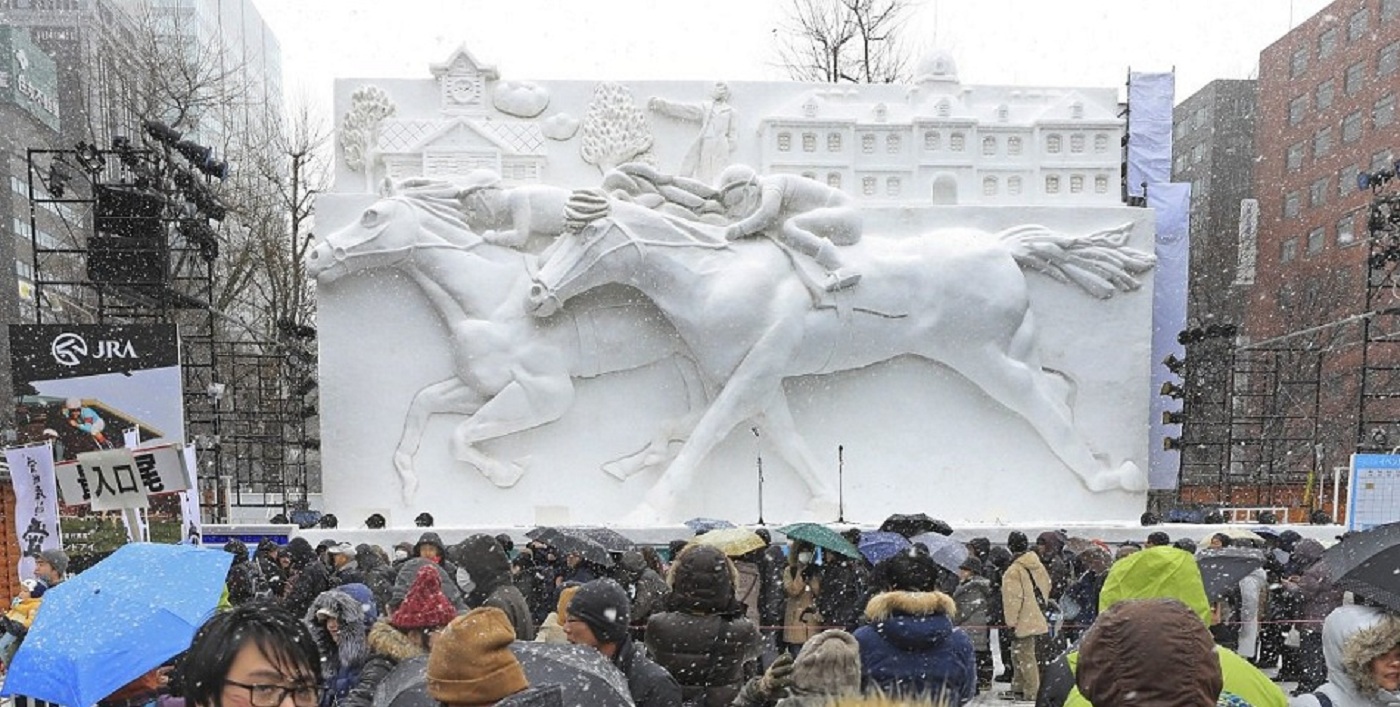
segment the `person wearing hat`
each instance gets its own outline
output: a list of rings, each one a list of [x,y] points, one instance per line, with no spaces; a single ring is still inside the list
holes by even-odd
[[[633,701],[638,707],[678,707],[682,702],[682,689],[673,676],[639,649],[630,636],[630,599],[620,585],[610,579],[599,579],[580,585],[568,605],[563,628],[570,643],[594,648],[606,657],[626,676]]]
[[[556,685],[531,687],[520,663],[510,648],[515,636],[515,630],[505,613],[494,607],[479,607],[452,620],[434,641],[429,654],[426,673],[427,690],[431,698],[448,707],[473,707],[548,704],[563,704],[563,687]]]
[[[990,582],[983,574],[982,564],[977,557],[970,555],[959,567],[959,583],[952,596],[958,609],[953,623],[965,632],[973,645],[977,680],[977,688],[979,692],[991,689],[994,665],[990,649],[990,607],[992,590]]]
[[[355,685],[343,701],[340,707],[371,707],[377,687],[390,672],[401,662],[417,656],[427,655],[440,632],[457,616],[457,609],[443,593],[440,576],[433,567],[422,566],[419,571],[405,598],[393,613],[379,619],[369,630],[368,647],[370,654]]]
[[[35,560],[34,573],[35,577],[44,583],[49,588],[55,587],[66,579],[69,563],[69,556],[61,549],[56,548],[42,551]]]
[[[327,549],[327,555],[330,561],[331,573],[330,578],[332,586],[338,586],[355,583],[366,584],[365,576],[357,560],[355,546],[348,542],[334,544]]]
[[[487,534],[474,534],[447,549],[447,553],[453,563],[469,576],[473,585],[465,600],[469,607],[484,606],[495,606],[505,612],[515,627],[517,640],[530,641],[535,638],[536,628],[526,598],[512,580],[509,558],[497,540]]]
[[[1171,540],[1169,535],[1162,531],[1154,531],[1148,535],[1144,547],[1147,548],[1162,546],[1167,546],[1171,544]]]
[[[1159,598],[1119,602],[1105,611],[1080,642],[1076,683],[1082,695],[1096,705],[1172,705],[1182,707],[1212,707],[1217,704],[1223,686],[1222,667],[1214,655],[1215,647],[1210,632],[1189,607],[1175,599]]]
[[[749,680],[732,707],[763,707],[768,704],[777,707],[825,707],[835,704],[856,704],[861,692],[862,666],[859,644],[851,634],[839,629],[832,629],[821,632],[807,641],[794,658],[786,653],[775,661],[764,674]],[[888,701],[880,701],[881,705],[896,704]],[[871,701],[858,704],[877,704]]]
[[[1037,642],[1050,633],[1045,611],[1045,605],[1049,597],[1052,581],[1038,554],[1030,550],[1028,538],[1021,531],[1013,531],[1008,535],[1007,548],[1015,558],[1003,574],[1002,585],[1003,610],[1008,631],[1013,632],[1012,651],[1015,664],[1010,695],[1013,699],[1034,700],[1040,688],[1040,669],[1037,657]]]
[[[47,587],[41,580],[31,578],[22,581],[19,595],[12,600],[11,607],[0,619],[0,629],[4,630],[0,637],[0,666],[7,667],[15,652],[26,634],[40,606],[42,598]]]
[[[306,613],[304,620],[321,656],[321,676],[325,691],[322,696],[321,707],[329,707],[339,704],[357,683],[362,669],[369,657],[363,606],[351,596],[337,589],[324,592],[316,597]]]

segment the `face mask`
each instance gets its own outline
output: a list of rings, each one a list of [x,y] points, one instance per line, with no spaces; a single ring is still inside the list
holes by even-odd
[[[813,558],[813,553],[809,552],[802,552],[797,555],[799,562],[804,563],[810,563]]]
[[[400,549],[394,551],[394,560],[403,560],[408,558],[408,552],[404,550]]]

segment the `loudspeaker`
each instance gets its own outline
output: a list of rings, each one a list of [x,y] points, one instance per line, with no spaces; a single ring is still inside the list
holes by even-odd
[[[95,188],[95,233],[88,243],[87,273],[93,283],[121,285],[164,285],[168,283],[168,245],[165,225],[161,218],[164,208],[164,199],[161,195],[126,187],[99,185]]]

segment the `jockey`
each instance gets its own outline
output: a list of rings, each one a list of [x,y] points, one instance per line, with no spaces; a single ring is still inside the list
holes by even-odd
[[[852,245],[860,240],[862,219],[851,198],[843,192],[811,179],[787,174],[760,176],[749,166],[732,164],[720,174],[720,198],[729,217],[737,220],[727,229],[726,238],[734,240],[762,233],[810,257],[827,271],[825,290],[834,291],[857,284],[861,275],[842,263],[836,245]]]

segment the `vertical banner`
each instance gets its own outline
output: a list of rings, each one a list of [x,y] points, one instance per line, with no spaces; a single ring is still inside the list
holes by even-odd
[[[16,494],[15,523],[22,554],[18,569],[20,578],[32,577],[37,555],[44,550],[59,549],[62,545],[58,517],[58,508],[53,451],[48,443],[6,450],[5,455]]]
[[[202,522],[200,510],[196,452],[193,444],[183,447],[184,468],[186,473],[186,489],[179,492],[182,520],[182,542],[200,546],[202,535]]]
[[[1174,89],[1174,73],[1131,72],[1129,77],[1128,94],[1127,195],[1140,197],[1144,195],[1144,185],[1165,184],[1171,180]]]
[[[1181,438],[1181,426],[1163,424],[1162,412],[1180,410],[1183,404],[1160,393],[1163,384],[1176,378],[1161,361],[1171,354],[1184,359],[1185,350],[1177,335],[1186,328],[1189,267],[1189,234],[1190,184],[1154,183],[1149,185],[1146,203],[1155,210],[1157,232],[1155,252],[1157,257],[1153,278],[1153,317],[1150,433],[1149,454],[1149,489],[1172,489],[1178,486],[1181,459],[1179,450],[1165,450],[1163,440],[1168,437]]]

